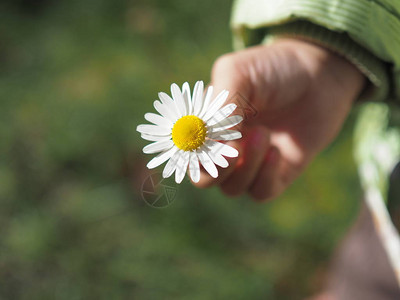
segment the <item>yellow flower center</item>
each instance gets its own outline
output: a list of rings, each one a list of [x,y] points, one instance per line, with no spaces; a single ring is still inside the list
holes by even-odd
[[[201,146],[204,142],[206,137],[207,129],[205,123],[199,118],[192,115],[181,117],[174,125],[172,131],[172,139],[175,145],[180,149],[187,151],[191,151],[196,149]]]

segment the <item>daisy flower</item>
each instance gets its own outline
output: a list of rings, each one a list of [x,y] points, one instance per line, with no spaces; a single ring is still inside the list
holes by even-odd
[[[200,178],[200,163],[214,179],[219,175],[216,165],[225,168],[229,165],[225,157],[238,157],[238,151],[234,148],[220,142],[238,139],[242,137],[241,133],[230,128],[240,123],[244,119],[239,115],[230,116],[237,106],[233,103],[223,106],[228,96],[229,92],[225,90],[218,94],[212,102],[213,86],[208,87],[205,93],[203,81],[197,81],[194,87],[193,94],[191,96],[189,84],[185,82],[181,90],[177,84],[173,83],[171,87],[172,98],[162,91],[158,95],[160,100],[154,101],[154,106],[159,114],[151,113],[146,113],[144,118],[153,124],[140,124],[137,129],[143,139],[154,142],[143,148],[143,152],[147,154],[159,153],[146,165],[150,169],[157,167],[167,161],[162,174],[164,178],[170,177],[175,171],[175,182],[181,183],[187,171],[193,182],[198,182]]]

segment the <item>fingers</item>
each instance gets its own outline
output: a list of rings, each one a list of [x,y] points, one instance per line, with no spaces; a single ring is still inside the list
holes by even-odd
[[[238,196],[246,192],[252,184],[264,159],[265,154],[270,145],[270,135],[268,130],[264,127],[259,126],[250,129],[246,135],[243,142],[243,150],[234,168],[234,170],[225,175],[220,185],[223,192],[230,196]]]
[[[253,182],[249,188],[249,194],[257,201],[263,202],[276,197],[282,192],[284,188],[284,184],[281,179],[282,163],[282,159],[281,154],[277,147],[271,147],[267,152],[261,165],[260,169],[255,177]]]
[[[226,192],[231,195],[237,195],[245,192],[241,186],[247,186],[250,184],[245,182],[251,179],[256,173],[258,169],[258,166],[262,161],[269,144],[270,139],[268,130],[264,127],[259,126],[249,129],[244,129],[242,139],[238,141],[231,141],[226,144],[233,147],[239,151],[239,156],[235,158],[227,158],[229,165],[227,168],[222,168],[218,167],[218,177],[216,178],[211,177],[203,168],[201,171],[201,177],[199,182],[195,185],[202,188],[218,185],[225,186],[227,190]],[[232,181],[241,181],[238,185],[239,189],[235,193],[235,191],[230,192],[230,186]],[[244,181],[241,177],[246,177]]]
[[[222,191],[229,196],[238,196],[247,193],[255,200],[262,202],[277,197],[284,189],[287,181],[283,180],[284,166],[282,156],[277,147],[271,146],[269,130],[262,126],[258,126],[247,130],[246,131],[240,145],[233,145],[239,142],[233,142],[227,143],[233,146],[240,149],[238,158],[228,159],[230,165],[227,169],[219,168],[219,175],[217,179],[213,178],[204,170],[201,171],[201,180],[194,185],[200,187],[208,187],[214,185],[219,185]]]
[[[235,148],[235,149],[239,151],[239,157],[232,158],[226,157],[225,157],[229,164],[230,165],[226,168],[222,168],[218,167],[218,177],[216,178],[211,177],[208,173],[208,172],[203,169],[205,168],[201,168],[200,175],[200,179],[198,183],[192,183],[196,186],[202,188],[206,188],[214,185],[218,185],[222,183],[234,170],[236,165],[240,159],[240,154],[242,151],[242,146],[240,142],[238,141],[231,141],[226,143],[228,145]]]

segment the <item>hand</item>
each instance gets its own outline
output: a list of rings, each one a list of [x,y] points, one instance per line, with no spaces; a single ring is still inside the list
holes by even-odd
[[[365,84],[365,79],[358,69],[345,59],[322,47],[297,39],[281,39],[269,46],[258,46],[222,56],[215,62],[212,72],[212,84],[216,90],[228,89],[232,95],[238,92],[254,106],[258,113],[256,117],[244,121],[240,129],[243,134],[243,139],[227,143],[239,150],[240,154],[238,158],[230,160],[230,166],[225,169],[219,169],[219,178],[211,178],[203,169],[200,182],[196,186],[205,187],[218,184],[226,195],[235,196],[248,192],[255,200],[264,200],[276,197],[298,177],[315,155],[332,142],[340,130],[354,102]]]

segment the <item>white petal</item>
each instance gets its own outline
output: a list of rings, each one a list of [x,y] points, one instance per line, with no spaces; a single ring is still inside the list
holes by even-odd
[[[215,132],[227,129],[237,125],[238,124],[243,121],[243,117],[239,115],[234,115],[223,120],[208,128],[211,132]]]
[[[202,118],[207,111],[208,108],[210,104],[213,92],[213,86],[209,86],[206,93],[205,98],[202,109],[199,115],[200,118]]]
[[[141,132],[141,137],[146,140],[151,141],[162,141],[169,140],[171,139],[171,135],[162,136],[158,136],[142,133]]]
[[[152,169],[157,167],[172,157],[178,150],[178,148],[176,147],[172,147],[172,148],[159,154],[151,160],[149,162],[146,166],[150,169]]]
[[[177,163],[177,165],[175,175],[175,179],[176,183],[180,184],[182,181],[186,173],[189,161],[189,153],[191,152],[185,151],[180,157]]]
[[[201,163],[205,169],[213,178],[217,178],[218,176],[218,171],[215,165],[209,156],[208,156],[206,152],[200,149],[199,149],[195,151]]]
[[[223,120],[227,117],[236,109],[237,105],[233,103],[230,103],[219,110],[207,121],[207,125],[210,126],[211,126]]]
[[[175,122],[179,117],[180,119],[181,115],[179,111],[177,110],[175,102],[169,95],[163,92],[159,92],[158,94],[159,98],[164,106],[167,108],[171,116],[170,120],[173,122]]]
[[[227,160],[218,152],[214,152],[209,149],[208,147],[204,146],[203,145],[203,150],[205,150],[214,163],[219,166],[223,168],[225,168],[229,166],[229,164]]]
[[[172,140],[167,140],[165,141],[159,141],[152,143],[148,145],[143,148],[143,152],[146,154],[149,154],[161,152],[167,150],[169,150],[174,144]]]
[[[175,104],[177,108],[180,113],[180,116],[185,116],[186,114],[186,107],[182,93],[178,85],[174,83],[171,86],[171,91]]]
[[[239,152],[234,148],[223,143],[217,142],[218,141],[207,140],[205,143],[205,144],[211,151],[219,153],[224,156],[229,157],[237,157],[239,154]]]
[[[165,166],[162,174],[163,178],[167,178],[171,176],[176,169],[177,163],[179,159],[182,154],[182,150],[180,150],[176,152],[175,153],[170,159]]]
[[[137,126],[137,131],[142,133],[159,136],[163,136],[170,135],[171,133],[171,129],[169,128],[158,126],[156,125],[142,124]]]
[[[175,107],[174,103],[172,107],[170,107],[160,102],[161,101],[156,100],[155,102],[154,100],[154,106],[157,111],[163,116],[167,119],[174,123],[178,118],[178,117],[175,111],[174,112]]]
[[[146,120],[156,125],[169,128],[172,128],[173,124],[170,120],[160,115],[159,115],[152,113],[146,113],[144,116]]]
[[[200,178],[200,170],[199,161],[196,153],[194,152],[189,152],[190,154],[189,169],[189,173],[192,180],[192,181],[196,183],[199,182]]]
[[[222,92],[218,94],[218,95],[214,101],[212,101],[203,118],[201,118],[205,121],[206,121],[212,117],[222,106],[225,102],[229,94],[229,92],[225,90],[222,91]]]
[[[188,83],[189,82],[185,82],[182,87],[182,92],[184,99],[186,107],[187,115],[191,115],[193,110],[191,96],[190,91],[190,87]]]
[[[193,95],[193,115],[198,116],[202,108],[203,104],[203,95],[204,85],[203,81],[197,81],[194,88]]]
[[[216,132],[210,134],[208,137],[212,139],[219,140],[224,140],[228,141],[229,140],[233,140],[240,139],[242,136],[241,132],[233,130],[224,130]]]

